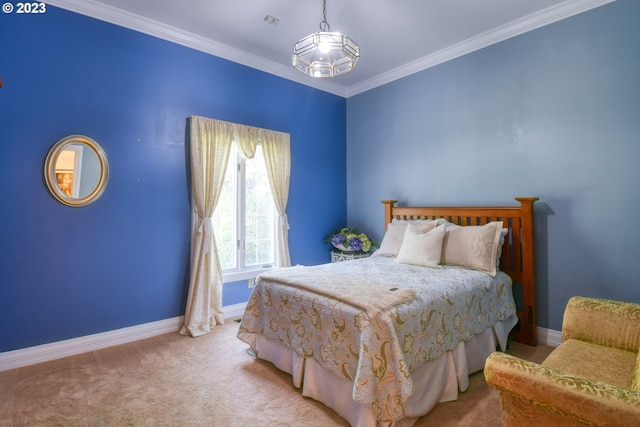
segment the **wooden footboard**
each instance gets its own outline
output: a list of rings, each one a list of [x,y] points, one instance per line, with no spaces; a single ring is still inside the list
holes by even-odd
[[[396,206],[397,200],[382,200],[385,207],[385,229],[393,219],[402,219],[406,220],[443,218],[448,221],[462,226],[477,225],[483,225],[492,221],[503,221],[503,227],[510,229],[502,249],[501,264],[501,270],[510,275],[513,281],[514,296],[516,303],[519,322],[514,328],[511,335],[514,340],[530,345],[537,345],[536,325],[535,270],[533,204],[539,198],[533,197],[516,197],[521,206],[451,207],[432,207],[422,206],[416,207]]]

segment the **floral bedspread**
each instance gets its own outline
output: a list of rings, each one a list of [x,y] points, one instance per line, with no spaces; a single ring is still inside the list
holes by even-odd
[[[414,392],[410,372],[426,361],[434,359],[496,323],[516,314],[509,276],[501,272],[494,278],[483,272],[448,265],[438,269],[397,263],[390,257],[374,257],[308,267],[290,267],[260,276],[248,302],[238,333],[239,338],[254,348],[258,333],[292,349],[301,357],[312,357],[322,366],[339,376],[354,382],[353,398],[358,402],[371,405],[379,421],[389,421],[403,417],[405,400]],[[369,301],[374,301],[379,293],[395,288],[405,293],[395,301],[387,298],[383,309],[367,310]],[[338,299],[339,285],[346,287],[360,282],[358,291],[345,291],[346,298]],[[362,285],[366,283],[371,292],[366,296]],[[307,277],[309,289],[300,283]],[[327,291],[320,289],[323,283],[327,284]]]

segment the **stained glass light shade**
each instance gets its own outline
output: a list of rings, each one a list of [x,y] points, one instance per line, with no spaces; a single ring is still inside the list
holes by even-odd
[[[294,67],[304,73],[312,77],[321,78],[332,77],[349,72],[355,67],[360,55],[360,50],[358,45],[346,35],[336,32],[320,31],[322,32],[313,33],[299,40],[294,46],[292,60]]]

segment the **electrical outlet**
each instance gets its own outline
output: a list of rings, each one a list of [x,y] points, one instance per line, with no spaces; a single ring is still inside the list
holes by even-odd
[[[248,280],[248,286],[249,288],[253,288],[255,284],[255,279],[251,278],[249,279]]]

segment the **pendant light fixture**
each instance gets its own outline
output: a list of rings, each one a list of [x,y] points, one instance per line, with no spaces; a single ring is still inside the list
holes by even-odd
[[[347,36],[339,32],[331,32],[329,23],[327,21],[326,0],[323,0],[323,19],[319,25],[321,31],[309,35],[301,39],[294,45],[292,61],[295,68],[310,76],[319,78],[332,77],[349,72],[355,67],[360,55],[360,47]]]

